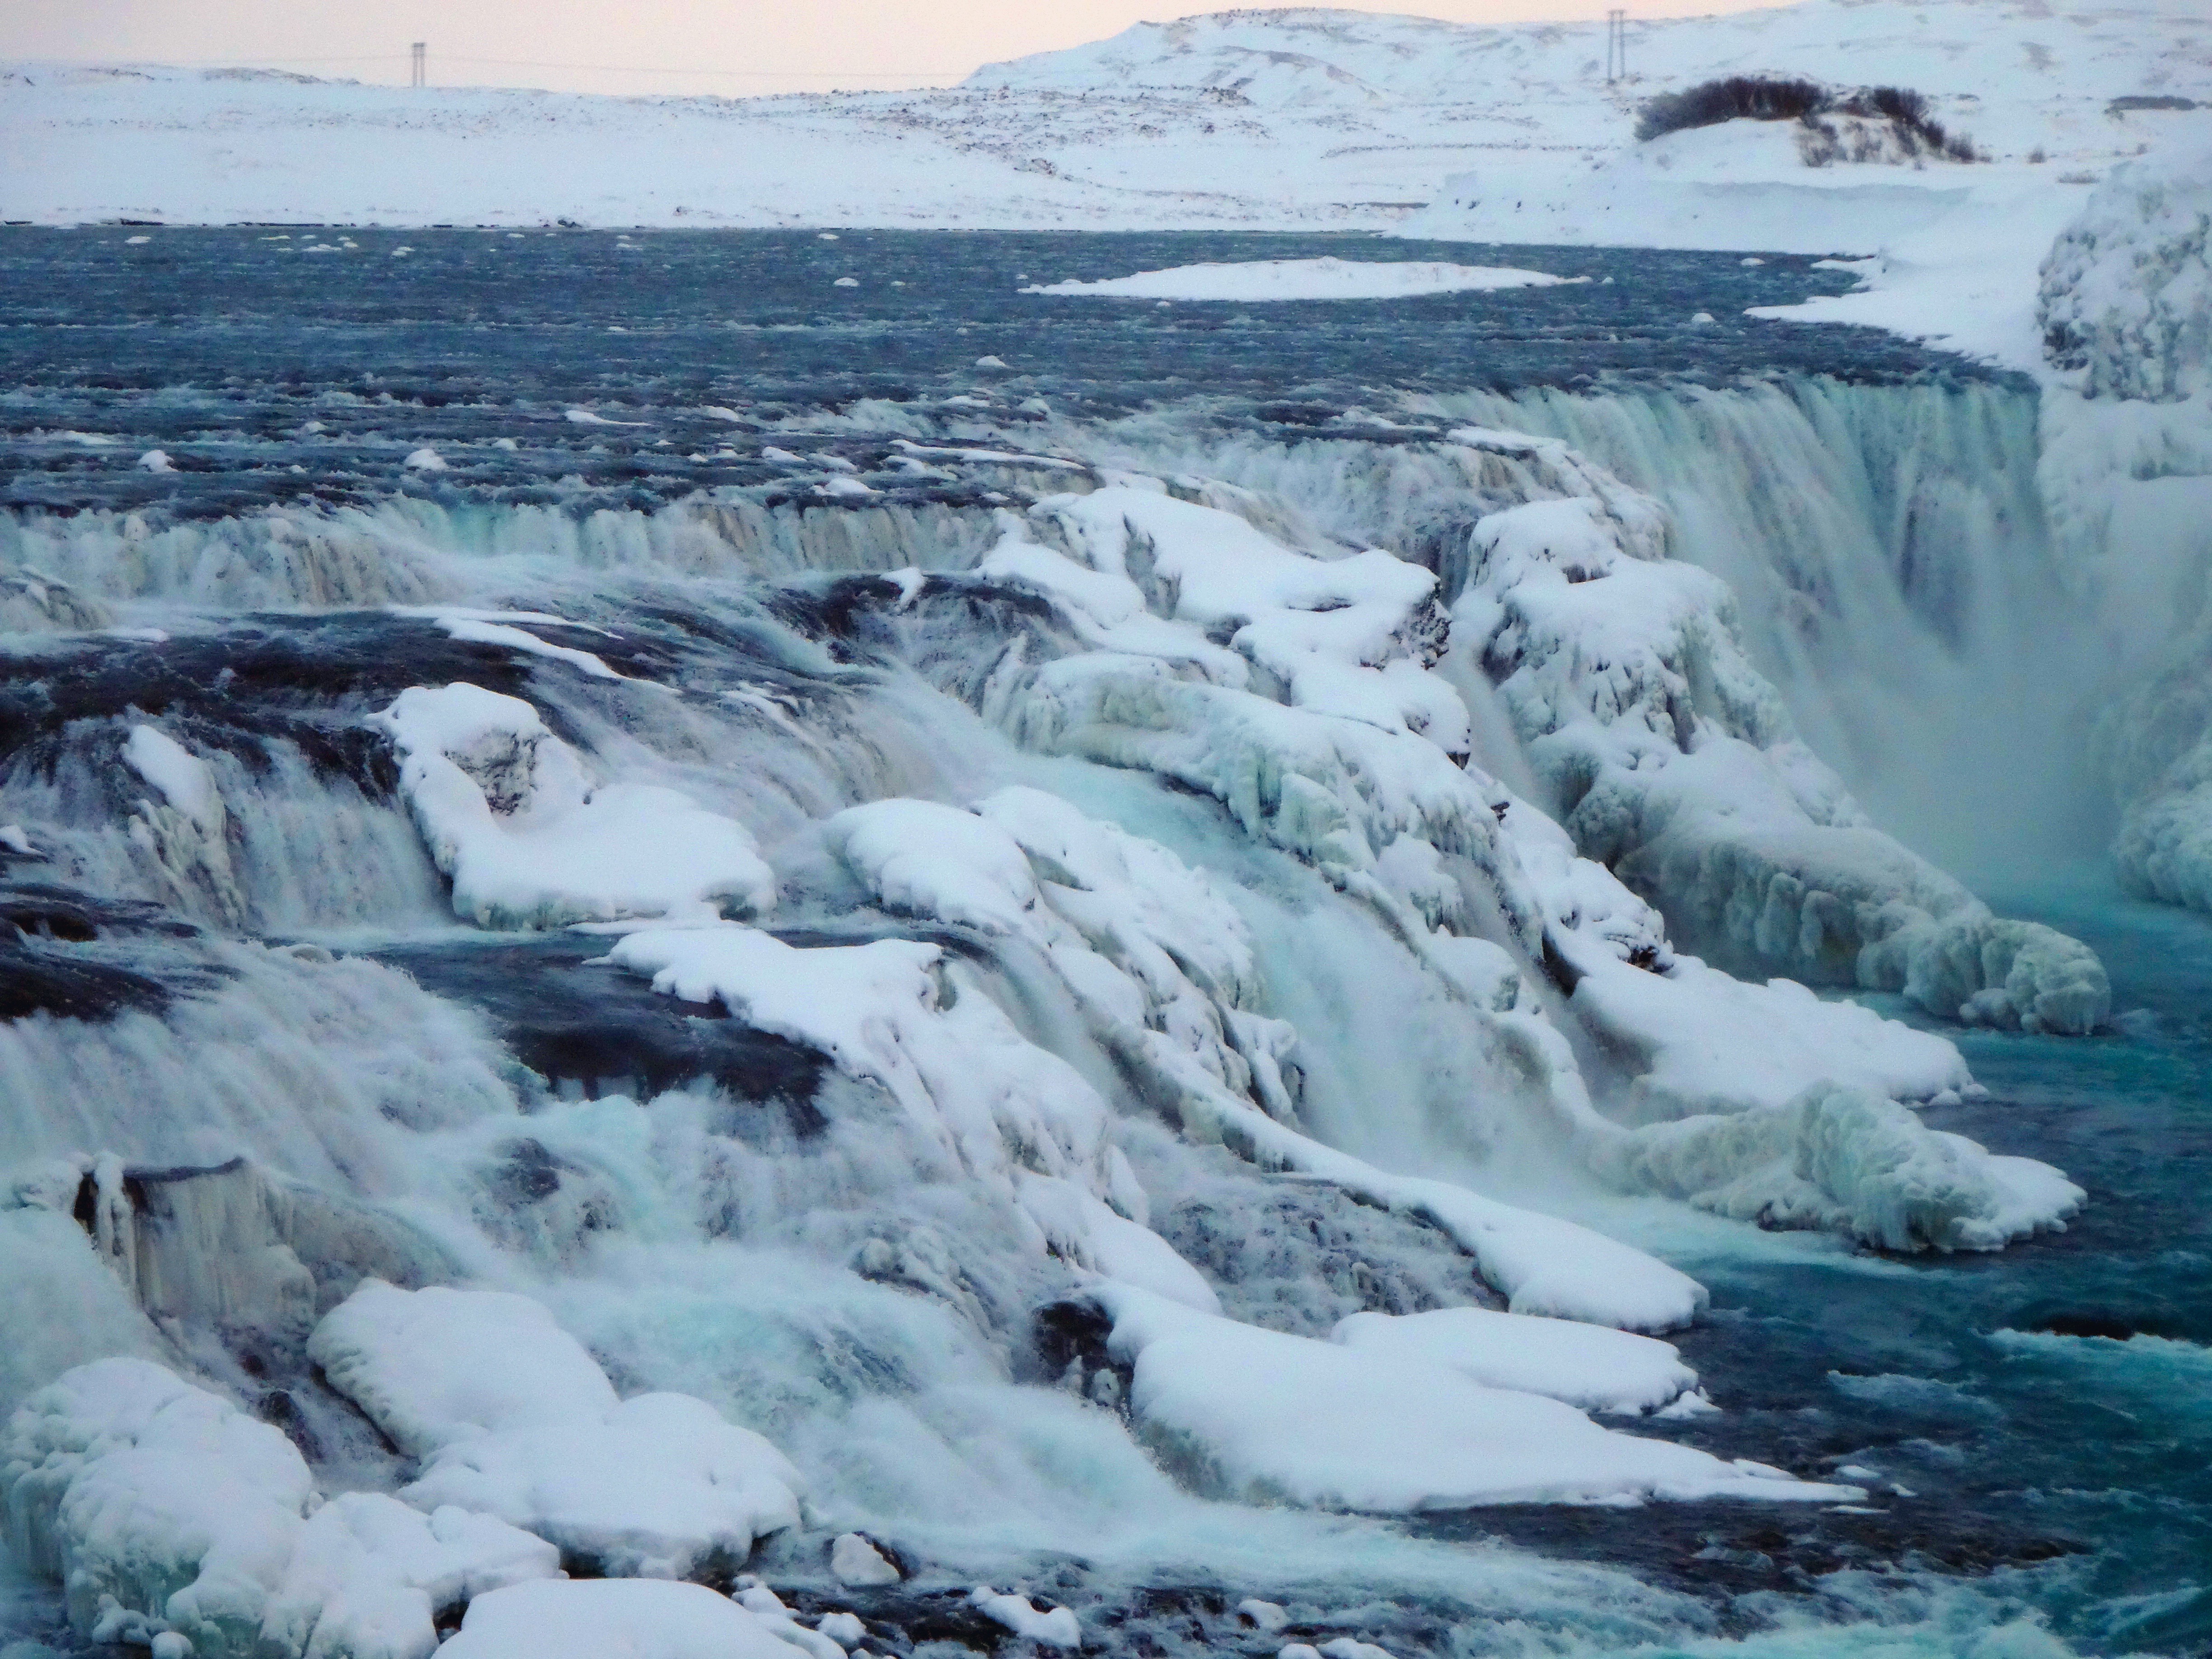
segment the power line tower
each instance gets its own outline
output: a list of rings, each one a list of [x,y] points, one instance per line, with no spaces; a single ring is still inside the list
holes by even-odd
[[[1607,10],[1607,78],[1609,82],[1626,76],[1626,9],[1617,8]]]
[[[427,83],[427,42],[416,41],[410,44],[410,88],[423,88]]]

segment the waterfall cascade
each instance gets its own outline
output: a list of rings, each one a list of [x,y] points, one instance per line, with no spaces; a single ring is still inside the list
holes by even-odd
[[[856,1536],[902,1580],[877,1606],[911,1623],[939,1575],[1028,1580],[1074,1553],[1137,1583],[1164,1553],[1237,1579],[1344,1583],[1364,1547],[1298,1507],[1416,1511],[1498,1502],[1850,1498],[1855,1489],[1664,1438],[1706,1404],[1677,1358],[1617,1346],[1698,1316],[1697,1281],[1594,1227],[1626,1194],[1901,1249],[1987,1249],[2062,1222],[2083,1197],[2058,1171],[1923,1126],[1913,1108],[1975,1089],[1951,1042],[1768,975],[1901,992],[1935,1015],[2055,1032],[2094,1029],[2109,1003],[2095,957],[2052,930],[2002,920],[1878,824],[1899,771],[2030,717],[2033,674],[2000,679],[1999,641],[2051,580],[2033,485],[2033,412],[2004,387],[1803,385],[1723,392],[1411,399],[1294,443],[1184,410],[1007,431],[967,413],[888,436],[865,406],[787,422],[837,445],[817,483],[590,514],[459,496],[169,521],[143,512],[15,516],[0,526],[14,677],[0,700],[0,899],[10,929],[0,1130],[9,1306],[94,1310],[6,1345],[10,1547],[66,1582],[78,1635],[184,1652],[419,1656],[471,1595],[514,1607],[553,1566],[734,1583],[749,1562],[824,1585]],[[1446,1310],[1613,1328],[1500,1395],[1477,1322],[1376,1335]],[[143,1468],[239,1447],[233,1509],[161,1508]],[[1413,1406],[1462,1389],[1488,1434],[1562,1449],[1502,1466]],[[1338,1456],[1286,1427],[1316,1399],[1367,1438]],[[480,1365],[440,1368],[447,1319],[504,1334]],[[1489,1592],[1413,1550],[1390,1566],[1468,1605]],[[990,1589],[963,1617],[1073,1619]],[[781,1642],[812,1638],[773,1596],[744,1607]],[[1575,1591],[1520,1577],[1525,1617]],[[1947,808],[1898,821],[1940,851]],[[1630,1434],[1588,1412],[1667,1413]],[[708,1493],[679,1448],[712,1449]]]

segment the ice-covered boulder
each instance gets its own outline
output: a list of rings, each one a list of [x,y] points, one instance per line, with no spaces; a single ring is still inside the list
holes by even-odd
[[[2212,389],[2212,149],[2203,142],[2176,146],[2113,168],[2079,216],[2057,239],[2041,266],[2038,313],[2050,360],[2061,369],[2078,372],[2091,396],[2160,400],[2185,398]]]
[[[580,755],[547,728],[530,703],[466,684],[409,689],[372,721],[390,737],[401,758],[401,788],[435,864],[451,878],[456,914],[487,927],[545,927],[626,917],[758,913],[774,902],[774,878],[744,826],[663,787],[634,782],[592,783]]]
[[[501,1517],[558,1545],[564,1559],[617,1576],[686,1577],[707,1569],[730,1570],[747,1560],[759,1538],[798,1525],[799,1475],[763,1436],[728,1422],[704,1401],[676,1393],[635,1395],[601,1418],[501,1431],[443,1448],[403,1494],[417,1505],[464,1504]]]
[[[1109,1352],[1133,1367],[1130,1401],[1139,1428],[1173,1471],[1200,1487],[1229,1498],[1405,1513],[1499,1503],[1632,1503],[1652,1498],[1750,1498],[1790,1501],[1832,1501],[1856,1495],[1856,1489],[1799,1481],[1778,1470],[1725,1461],[1694,1449],[1602,1428],[1569,1404],[1538,1395],[1482,1386],[1458,1370],[1389,1348],[1369,1348],[1288,1335],[1200,1314],[1127,1287],[1104,1286],[1092,1293],[1113,1322]]]
[[[798,1523],[799,1474],[772,1444],[690,1396],[653,1393],[620,1401],[595,1360],[536,1303],[509,1293],[434,1288],[411,1293],[372,1279],[324,1319],[309,1340],[308,1352],[330,1379],[422,1467],[402,1496],[426,1510],[453,1504],[492,1515],[556,1544],[564,1557],[608,1574],[684,1577],[707,1566],[741,1565],[760,1537]]]
[[[1692,1117],[1645,1127],[1608,1144],[1597,1158],[1625,1185],[1683,1198],[1703,1209],[1771,1227],[1833,1228],[1893,1250],[1991,1249],[2032,1233],[2059,1227],[2087,1194],[2053,1167],[2032,1159],[1993,1154],[1966,1137],[1927,1128],[1908,1109],[1870,1091],[1818,1084],[1780,1109]]]
[[[484,1433],[604,1418],[620,1402],[604,1371],[576,1340],[560,1328],[543,1304],[514,1293],[433,1286],[413,1292],[372,1279],[323,1318],[309,1339],[307,1352],[334,1388],[354,1401],[410,1456],[425,1460],[448,1446]]]
[[[0,1483],[9,1543],[26,1565],[61,1580],[72,1626],[90,1642],[185,1644],[207,1659],[427,1659],[438,1645],[434,1618],[484,1590],[556,1573],[558,1558],[551,1545],[489,1516],[447,1507],[428,1515],[382,1494],[351,1494],[320,1502],[301,1456],[280,1431],[151,1362],[117,1357],[76,1368],[29,1397],[0,1434]]]
[[[446,1505],[428,1513],[384,1494],[359,1492],[335,1496],[314,1511],[302,1528],[264,1619],[263,1650],[300,1654],[303,1659],[427,1659],[438,1647],[436,1620],[491,1589],[559,1577],[559,1552],[546,1540],[486,1515]]]
[[[969,1604],[1018,1638],[1047,1649],[1078,1650],[1083,1645],[1079,1622],[1073,1610],[1061,1606],[1042,1610],[1018,1591],[1000,1592],[989,1586],[977,1586],[970,1594]]]
[[[453,1659],[793,1659],[797,1650],[735,1601],[701,1585],[648,1580],[607,1579],[521,1584],[481,1596],[472,1602],[459,1632],[439,1651]]]
[[[76,1368],[31,1396],[10,1419],[0,1448],[0,1485],[4,1485],[9,1546],[27,1565],[62,1581],[72,1625],[89,1640],[144,1642],[173,1630],[209,1658],[251,1655],[301,1533],[313,1486],[304,1460],[281,1431],[149,1361],[112,1358]]]
[[[831,1542],[830,1570],[839,1583],[848,1586],[872,1587],[902,1582],[903,1575],[897,1565],[884,1554],[870,1539],[855,1531],[840,1534]]]
[[[2124,880],[2137,893],[2212,914],[2212,712],[2203,717],[2203,733],[2162,770],[2150,787],[2126,805],[2112,852]],[[2141,696],[2148,702],[2162,689],[2175,693],[2175,702],[2212,703],[2212,651],[2186,675],[2172,675]]]

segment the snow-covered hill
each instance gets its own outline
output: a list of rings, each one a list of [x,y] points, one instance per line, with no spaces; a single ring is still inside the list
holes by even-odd
[[[1321,9],[1229,12],[1133,28],[1107,41],[985,68],[954,90],[750,99],[609,97],[483,89],[406,90],[265,72],[15,66],[0,76],[0,217],[49,222],[110,219],[614,223],[1382,228],[1431,203],[1426,228],[1498,238],[1523,229],[1591,240],[1604,227],[1468,219],[1454,176],[1539,180],[1623,152],[1641,100],[1720,73],[1772,70],[1922,88],[1945,118],[2005,160],[2044,149],[2054,171],[2098,169],[2176,123],[2172,113],[2106,112],[2116,95],[2212,96],[2212,35],[2195,0],[2100,4],[2058,15],[2038,0],[1813,0],[1792,8],[1636,25],[1627,79],[1605,81],[1601,24],[1491,27]]]
[[[986,67],[967,86],[1070,93],[1158,89],[1241,107],[1346,115],[1419,106],[1452,129],[1431,135],[1462,151],[1537,143],[1589,150],[1613,147],[1626,136],[1629,112],[1650,94],[1729,74],[1784,73],[1842,83],[1916,86],[1998,151],[2131,149],[2136,140],[2105,115],[2112,98],[2148,94],[2202,98],[2212,88],[2212,26],[2192,0],[2094,5],[2059,14],[2041,0],[1942,0],[1932,5],[1881,0],[1808,0],[1807,3],[1711,16],[1644,21],[1631,24],[1628,76],[1611,84],[1604,77],[1603,26],[1596,21],[1480,27],[1412,16],[1381,16],[1323,9],[1231,11],[1134,27],[1105,41]]]

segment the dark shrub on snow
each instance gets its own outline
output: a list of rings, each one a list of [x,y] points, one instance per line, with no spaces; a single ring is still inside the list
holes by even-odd
[[[1648,100],[1638,112],[1635,136],[1644,143],[1674,132],[1744,118],[1770,121],[1796,120],[1809,130],[1804,150],[1808,163],[1818,166],[1834,161],[1915,160],[1923,155],[1966,162],[1979,159],[1969,137],[1950,135],[1933,116],[1926,95],[1910,88],[1881,85],[1840,94],[1808,80],[1738,76],[1715,80]],[[1843,135],[1828,118],[1838,116],[1887,123],[1889,143],[1886,147],[1865,133]]]
[[[1801,119],[1826,107],[1829,95],[1826,88],[1810,81],[1736,76],[1705,82],[1677,93],[1660,94],[1646,101],[1638,112],[1636,136],[1641,141],[1649,141],[1675,131],[1717,125],[1735,118],[1769,120]]]

